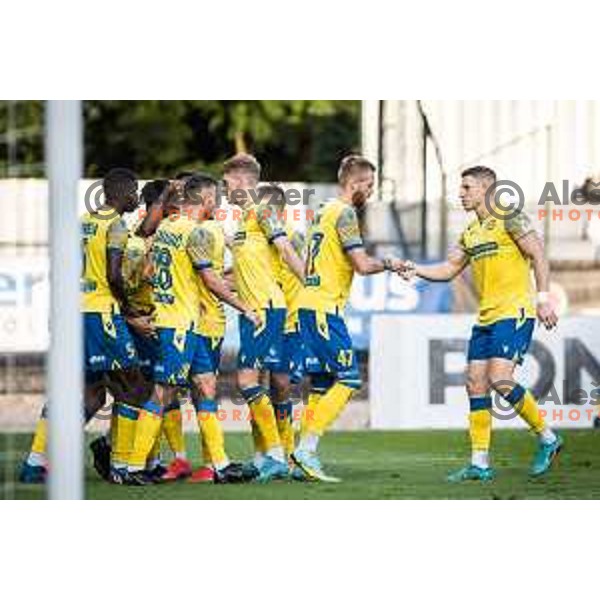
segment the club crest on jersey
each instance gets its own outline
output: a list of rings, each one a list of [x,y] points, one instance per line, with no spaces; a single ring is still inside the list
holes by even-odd
[[[234,235],[233,240],[233,244],[236,245],[242,245],[245,241],[247,237],[247,234],[245,230],[238,230]]]

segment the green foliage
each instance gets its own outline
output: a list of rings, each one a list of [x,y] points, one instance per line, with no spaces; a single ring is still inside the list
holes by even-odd
[[[265,167],[265,178],[284,181],[334,181],[337,163],[344,154],[358,149],[360,101],[316,100],[154,101],[92,101],[84,101],[85,137],[85,174],[89,177],[99,177],[113,166],[131,167],[141,178],[168,177],[181,170],[202,169],[218,174],[224,159],[239,151],[254,152]],[[0,175],[8,176],[9,145],[6,138],[9,123],[21,132],[12,147],[12,176],[41,176],[43,172],[43,101],[24,101],[10,103],[0,101],[0,135],[4,134],[0,143]]]
[[[43,101],[0,101],[0,177],[43,177],[44,171],[43,146],[44,142],[43,127]]]

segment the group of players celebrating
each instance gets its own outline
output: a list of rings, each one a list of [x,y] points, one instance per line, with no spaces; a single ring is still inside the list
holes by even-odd
[[[490,168],[476,167],[463,172],[461,195],[464,207],[477,215],[443,265],[419,265],[393,257],[375,258],[364,250],[358,215],[374,190],[375,168],[366,158],[354,154],[343,159],[338,169],[339,197],[320,206],[308,228],[306,242],[286,221],[286,196],[281,186],[260,183],[261,166],[253,156],[240,153],[223,163],[223,183],[229,202],[237,206],[236,232],[229,240],[215,216],[219,184],[211,175],[186,172],[172,181],[158,180],[146,184],[141,193],[147,214],[129,229],[122,215],[138,207],[138,182],[131,172],[116,168],[103,181],[105,204],[82,218],[83,269],[81,281],[85,344],[85,421],[89,421],[106,403],[107,390],[113,398],[110,433],[91,442],[96,470],[110,483],[139,486],[186,478],[190,482],[234,483],[283,479],[336,482],[323,468],[318,453],[319,441],[361,384],[358,363],[343,316],[355,272],[365,276],[389,270],[408,280],[415,275],[433,281],[450,280],[471,263],[480,299],[480,315],[469,346],[467,387],[470,403],[471,460],[468,466],[450,475],[450,481],[489,480],[495,476],[489,462],[491,427],[491,393],[495,390],[508,400],[540,438],[531,473],[538,476],[548,470],[562,446],[562,439],[545,425],[532,394],[513,379],[513,371],[528,349],[536,316],[549,329],[557,322],[548,294],[548,271],[540,238],[522,213],[503,221],[489,212],[485,197],[496,176]],[[227,455],[221,422],[218,417],[217,378],[226,323],[224,303],[239,312],[238,390],[248,407],[255,454],[247,463],[232,462]],[[26,483],[44,482],[47,475],[45,410],[43,411],[19,478]],[[194,471],[185,453],[180,407],[181,398],[191,397],[196,411],[204,465]],[[303,376],[310,378],[310,388],[297,435],[292,422],[291,384]],[[165,435],[175,458],[166,468],[160,461],[161,435]],[[225,271],[226,246],[232,254],[232,270]],[[530,278],[531,265],[536,276],[537,302]]]

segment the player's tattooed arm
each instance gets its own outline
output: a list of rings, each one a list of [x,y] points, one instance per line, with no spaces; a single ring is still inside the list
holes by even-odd
[[[504,221],[505,230],[514,241],[516,241],[521,238],[530,234],[535,234],[536,232],[530,217],[524,212],[521,211],[514,214],[509,218]]]
[[[300,282],[304,283],[304,278],[305,264],[302,258],[298,255],[291,242],[286,236],[281,236],[273,240],[273,243],[277,249],[282,259],[288,266]]]
[[[199,269],[212,267],[212,256],[214,252],[215,242],[215,238],[211,231],[199,225],[194,228],[188,239],[186,250],[194,268]]]
[[[126,249],[128,234],[128,230],[124,219],[116,219],[110,226],[107,233],[106,264],[107,262],[107,280],[112,293],[119,304],[122,312],[126,316],[135,314],[128,301],[126,287],[123,275],[123,259]]]
[[[215,272],[211,258],[214,251],[215,240],[213,233],[199,225],[192,232],[188,240],[187,251],[193,266],[198,274],[201,281],[216,297],[245,315],[250,320],[258,326],[261,321],[257,314],[248,306],[237,297],[231,290],[224,279]]]
[[[294,231],[291,237],[291,241],[292,245],[298,256],[304,260],[306,245],[305,235],[298,231]]]
[[[301,282],[304,282],[304,275],[305,267],[304,262],[296,252],[286,233],[285,222],[276,209],[268,204],[262,204],[257,207],[256,214],[257,222],[270,243],[275,246],[281,258]]]
[[[410,279],[415,275],[429,281],[438,282],[450,281],[462,272],[467,265],[469,261],[468,255],[463,248],[459,245],[451,249],[445,262],[431,265],[416,264],[409,261],[404,261],[404,266],[400,273],[403,278]]]
[[[234,272],[232,268],[230,267],[226,269],[225,269],[224,273],[223,278],[226,284],[230,290],[236,292],[235,277]]]
[[[537,296],[537,316],[540,322],[548,329],[551,329],[558,324],[558,316],[549,294],[550,276],[550,270],[548,261],[545,255],[544,245],[542,237],[531,227],[525,227],[520,230],[521,234],[515,237],[509,230],[509,225],[507,221],[506,230],[513,239],[523,255],[530,260],[536,282]]]
[[[549,292],[549,267],[548,262],[545,257],[544,245],[542,237],[538,234],[533,225],[530,218],[524,212],[520,212],[505,221],[505,229],[508,234],[513,240],[523,255],[530,260],[533,268],[536,281],[537,292]]]
[[[341,212],[336,223],[336,228],[340,242],[350,261],[354,271],[361,275],[369,275],[379,273],[389,269],[395,271],[400,267],[400,262],[396,259],[391,258],[381,259],[370,256],[364,248],[358,220],[355,210],[351,207],[347,205]]]

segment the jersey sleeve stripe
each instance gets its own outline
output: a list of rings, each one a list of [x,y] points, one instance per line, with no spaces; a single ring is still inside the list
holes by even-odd
[[[276,231],[269,239],[269,243],[271,243],[276,239],[280,237],[287,237],[287,235],[285,231]]]
[[[343,246],[344,252],[348,252],[355,249],[364,247],[362,242],[354,242]]]

